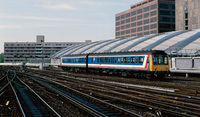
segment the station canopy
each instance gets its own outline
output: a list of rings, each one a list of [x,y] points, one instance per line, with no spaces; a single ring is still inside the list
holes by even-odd
[[[135,51],[150,50],[162,50],[166,52],[167,54],[172,55],[181,55],[196,56],[200,55],[200,29],[194,29],[192,30],[177,31],[162,33],[154,34],[142,36],[138,36],[130,37],[123,39],[116,39],[104,40],[93,42],[88,43],[76,46],[65,48],[52,55],[51,58],[55,59],[67,55],[81,54],[92,53],[114,52],[116,52]]]

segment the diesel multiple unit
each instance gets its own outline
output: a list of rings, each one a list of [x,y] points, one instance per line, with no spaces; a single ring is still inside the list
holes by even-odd
[[[61,58],[61,65],[62,69],[66,71],[81,72],[88,72],[93,73],[91,72],[102,74],[100,73],[113,74],[122,74],[140,77],[164,77],[167,72],[169,71],[169,67],[168,56],[165,52],[161,51],[157,51],[156,50],[152,51],[145,51],[129,52],[125,52],[105,53],[94,53],[78,55],[71,55],[65,56]]]

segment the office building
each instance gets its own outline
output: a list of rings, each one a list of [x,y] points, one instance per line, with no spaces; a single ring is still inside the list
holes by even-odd
[[[5,42],[4,45],[4,62],[19,62],[28,61],[31,59],[50,59],[50,56],[64,48],[75,46],[82,44],[91,42],[91,40],[87,40],[84,42],[45,42],[45,37],[41,35],[38,35],[36,41],[37,42]]]
[[[200,8],[200,0],[176,0],[176,30],[184,30],[195,29],[200,28],[200,12],[199,14]]]
[[[137,4],[130,6],[130,9],[120,13],[116,14],[115,19],[115,24],[116,22],[115,29],[115,38],[125,38],[133,36],[139,36],[151,34],[158,33],[173,31],[175,30],[175,1],[173,0],[145,0]]]

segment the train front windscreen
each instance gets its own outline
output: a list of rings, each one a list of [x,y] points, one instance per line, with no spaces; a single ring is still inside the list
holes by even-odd
[[[156,65],[168,65],[168,57],[166,56],[153,56],[153,64]]]

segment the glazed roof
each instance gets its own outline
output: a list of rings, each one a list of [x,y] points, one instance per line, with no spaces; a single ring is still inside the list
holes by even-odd
[[[142,50],[162,50],[166,52],[168,54],[172,54],[176,53],[177,54],[196,55],[200,53],[200,29],[195,29],[191,30],[181,31],[177,31],[162,33],[154,34],[136,37],[131,37],[124,39],[113,39],[93,42],[84,44],[63,49],[51,56],[51,58],[59,58],[65,55],[81,54],[92,53],[114,52],[116,52],[135,51]]]

